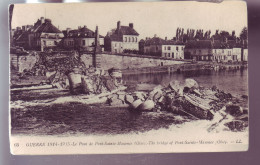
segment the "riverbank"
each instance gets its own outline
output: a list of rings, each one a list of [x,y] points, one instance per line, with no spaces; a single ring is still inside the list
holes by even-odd
[[[122,72],[125,75],[132,75],[144,73],[176,73],[192,71],[209,70],[234,70],[245,69],[249,66],[247,65],[249,64],[240,62],[234,63],[226,63],[206,62],[197,62],[195,63],[191,63],[179,64],[163,66],[150,67],[134,68],[123,69]]]

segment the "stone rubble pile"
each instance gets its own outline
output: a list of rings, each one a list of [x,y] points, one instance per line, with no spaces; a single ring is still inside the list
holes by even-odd
[[[84,70],[84,74],[80,72],[78,68],[74,68],[73,72],[68,73],[68,77],[70,88],[70,92],[73,94],[88,94],[86,95],[94,94],[98,95],[96,94],[108,93],[117,89],[122,86],[122,77],[121,72],[114,69],[112,69],[110,73],[103,70],[102,69],[90,68]],[[119,75],[117,75],[113,74],[117,71]]]
[[[245,129],[248,125],[248,110],[243,108],[237,104],[237,99],[230,94],[224,92],[220,90],[215,86],[208,88],[200,87],[196,81],[192,79],[186,79],[183,84],[178,81],[173,81],[166,87],[159,85],[149,92],[139,91],[131,92],[121,91],[108,96],[107,99],[107,103],[112,106],[128,106],[130,111],[137,112],[147,112],[151,111],[156,112],[165,111],[173,113],[177,115],[183,115],[188,116],[192,119],[200,119],[213,120],[215,115],[221,117],[220,122],[226,118],[230,118],[233,120],[227,120],[228,122],[224,124],[232,131],[241,131]]]
[[[74,55],[68,56],[61,56],[58,58],[50,55],[48,56],[44,55],[40,57],[34,67],[29,71],[25,71],[25,74],[37,76],[43,75],[47,77],[50,84],[61,89],[70,89],[70,94],[81,94],[90,96],[95,95],[94,99],[102,98],[109,106],[128,107],[131,112],[142,112],[151,111],[156,112],[165,111],[179,115],[183,115],[188,116],[192,119],[200,119],[213,120],[215,116],[221,116],[221,121],[225,119],[229,119],[224,125],[233,131],[243,131],[248,125],[248,109],[242,107],[238,104],[239,100],[248,100],[247,96],[238,99],[227,93],[220,90],[215,86],[208,88],[201,87],[194,79],[186,79],[185,82],[171,81],[166,87],[159,85],[148,92],[146,91],[137,91],[129,92],[129,90],[121,90],[122,86],[122,74],[118,69],[112,68],[107,71],[90,67],[91,68],[86,68],[84,64],[79,59],[78,55],[75,52]]]

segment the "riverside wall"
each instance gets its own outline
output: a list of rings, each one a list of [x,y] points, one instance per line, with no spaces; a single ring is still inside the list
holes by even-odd
[[[217,70],[222,69],[238,69],[242,67],[247,67],[247,64],[239,63],[234,63],[230,64],[224,63],[202,62],[194,63],[188,60],[177,60],[166,58],[150,56],[139,55],[123,54],[112,54],[106,53],[98,54],[94,60],[94,55],[90,53],[84,53],[80,55],[82,63],[83,62],[87,68],[93,65],[95,60],[98,67],[102,69],[107,70],[111,68],[117,68],[122,70],[123,74],[149,73],[168,72],[178,72],[194,70],[213,69]],[[15,70],[19,72],[23,72],[25,70],[30,70],[35,64],[39,58],[39,54],[36,52],[32,52],[27,55],[22,55],[10,54],[10,60],[11,70]],[[61,54],[57,54],[58,56]]]
[[[133,55],[113,54],[103,53],[98,55],[100,60],[96,62],[100,63],[100,65],[102,69],[107,70],[111,68],[117,68],[123,70],[128,69],[143,68],[150,67],[148,68],[154,67],[169,66],[179,64],[191,63],[187,60],[176,60],[158,57],[147,56]],[[93,65],[93,55],[91,54],[82,54],[81,57],[82,62],[88,67]]]

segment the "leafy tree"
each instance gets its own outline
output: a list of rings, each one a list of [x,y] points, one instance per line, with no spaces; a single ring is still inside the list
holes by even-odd
[[[248,31],[247,27],[244,27],[241,32],[240,35],[240,39],[243,40],[247,40],[248,38]]]

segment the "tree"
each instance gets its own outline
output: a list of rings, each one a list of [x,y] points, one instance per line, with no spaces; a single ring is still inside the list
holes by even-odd
[[[240,35],[240,39],[243,40],[247,40],[248,38],[248,31],[247,27],[244,27],[241,32]]]

